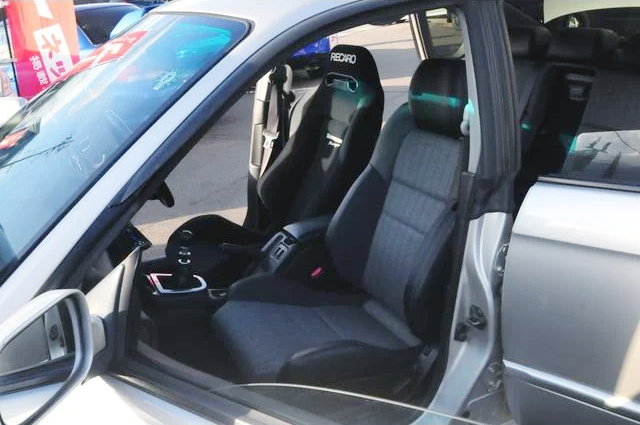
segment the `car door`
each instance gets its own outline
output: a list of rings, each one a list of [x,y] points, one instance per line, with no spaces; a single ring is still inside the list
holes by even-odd
[[[0,336],[10,335],[10,338],[0,338],[0,423],[10,425],[28,423],[38,419],[40,424],[125,423],[129,424],[174,423],[208,424],[212,422],[114,377],[111,370],[125,356],[125,338],[135,273],[140,259],[140,250],[136,249],[85,296],[77,290],[56,290],[47,292],[27,304],[0,327]],[[58,306],[73,303],[72,307],[54,318],[51,311]]]
[[[542,178],[529,192],[515,222],[508,252],[503,286],[502,323],[506,388],[509,404],[517,423],[525,425],[535,423],[628,424],[640,421],[640,311],[638,304],[640,293],[637,277],[640,273],[640,229],[637,224],[637,215],[640,210],[640,194],[631,186],[562,178]],[[615,160],[616,154],[600,153],[603,160]],[[623,154],[620,164],[630,159]]]

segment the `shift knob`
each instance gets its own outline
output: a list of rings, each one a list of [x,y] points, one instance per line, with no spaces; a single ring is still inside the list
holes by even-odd
[[[192,241],[194,235],[192,231],[187,229],[185,229],[179,232],[179,240],[178,259],[182,256],[191,256]]]
[[[193,284],[192,252],[192,246],[193,232],[187,229],[186,229],[179,232],[179,243],[176,272],[174,277],[175,286],[179,289],[189,289]]]

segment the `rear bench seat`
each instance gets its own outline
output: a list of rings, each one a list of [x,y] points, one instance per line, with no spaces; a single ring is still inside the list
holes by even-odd
[[[590,99],[591,85],[597,79],[608,79],[601,70],[611,66],[619,39],[616,33],[605,29],[590,28],[588,29],[566,29],[558,31],[551,39],[544,59],[535,60],[527,59],[531,64],[516,56],[527,31],[523,29],[512,29],[512,47],[518,87],[524,86],[526,67],[532,67],[537,74],[537,86],[527,98],[518,98],[519,108],[526,102],[521,122],[522,134],[522,168],[515,181],[515,201],[518,209],[527,192],[540,175],[558,172],[562,168],[573,140],[587,117],[586,110],[594,109],[593,114],[597,115],[596,109],[601,110],[601,106],[593,107]],[[545,40],[544,28],[529,30],[531,43],[537,44],[534,40]],[[543,41],[538,41],[538,48],[542,49]]]
[[[615,59],[610,59],[609,64],[603,63],[598,72],[597,78],[591,88],[591,92],[577,133],[603,131],[626,130],[637,128],[639,124],[638,110],[640,106],[640,77],[638,73],[640,69],[640,34],[633,37],[621,48],[616,51]]]
[[[593,83],[588,101],[574,140],[570,148],[570,152],[574,150],[577,136],[584,133],[632,130],[640,130],[640,33],[627,40],[624,45],[616,50],[614,59],[609,61],[607,70],[604,63],[598,71],[597,79]],[[581,167],[573,167],[573,157],[568,157],[562,169],[563,174],[579,177],[582,173]],[[600,146],[593,146],[597,149],[603,149],[606,143],[602,142]],[[612,151],[610,155],[615,156]]]

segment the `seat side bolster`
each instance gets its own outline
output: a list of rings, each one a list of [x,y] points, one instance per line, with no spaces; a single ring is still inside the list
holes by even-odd
[[[323,385],[334,384],[393,373],[409,369],[413,366],[422,347],[418,346],[400,350],[393,350],[376,347],[356,340],[342,340],[329,342],[322,345],[301,351],[293,355],[280,370],[278,376],[278,382],[302,384]]]
[[[424,320],[426,311],[430,317],[440,317],[442,310],[442,300],[444,296],[444,292],[451,275],[453,266],[452,262],[453,252],[452,241],[456,220],[456,214],[447,209],[425,238],[425,249],[418,253],[417,260],[405,290],[404,298],[405,315],[412,333],[428,342],[438,341],[440,330],[439,321]]]

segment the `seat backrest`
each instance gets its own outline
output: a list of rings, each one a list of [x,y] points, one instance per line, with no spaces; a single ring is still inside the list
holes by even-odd
[[[529,99],[533,108],[534,119],[525,118],[521,125],[531,125],[531,131],[522,131],[523,156],[521,169],[516,178],[514,197],[516,208],[519,208],[531,186],[536,182],[539,176],[560,171],[566,159],[568,149],[579,125],[588,100],[592,82],[598,68],[604,64],[610,65],[618,40],[617,34],[610,30],[594,28],[566,28],[553,33],[545,58],[545,63],[538,100],[534,98]]]
[[[640,68],[640,37],[630,40],[618,53],[618,60],[614,65],[613,69],[598,68],[596,79],[592,85],[591,90],[579,128],[578,133],[602,131],[611,131],[637,129],[640,116],[640,76],[638,72]]]
[[[544,118],[546,108],[550,95],[550,73],[545,66],[544,58],[551,40],[551,32],[545,28],[538,26],[522,26],[509,28],[509,32],[516,80],[518,111],[522,115],[516,118],[520,119],[522,151],[528,151],[536,136]]]
[[[464,60],[430,60],[422,62],[415,74],[411,84],[408,103],[400,107],[387,122],[380,136],[370,163],[349,191],[330,224],[326,237],[327,246],[337,273],[355,286],[361,288],[385,305],[400,318],[406,320],[414,335],[430,340],[439,330],[432,325],[439,322],[427,319],[433,314],[439,316],[442,292],[448,281],[450,270],[451,251],[449,245],[455,222],[453,206],[456,201],[463,147],[460,128],[467,99],[467,86]],[[410,277],[416,267],[422,268],[420,283]]]
[[[612,30],[601,28],[565,28],[554,33],[553,38],[547,53],[547,59],[551,61],[574,63],[581,63],[593,65],[610,63],[614,56],[615,50],[619,41],[618,35]]]
[[[581,176],[585,166],[596,158],[596,154],[602,153],[599,158],[608,156],[613,161],[619,151],[615,144],[607,149],[607,145],[611,145],[611,137],[586,136],[583,140],[579,140],[581,134],[590,133],[617,132],[640,129],[640,62],[640,36],[634,36],[628,40],[623,47],[617,49],[614,62],[604,64],[597,72],[596,78],[592,85],[589,97],[579,126],[562,169],[562,174]],[[593,154],[592,158],[585,158],[584,153],[575,155],[578,145],[589,145]],[[623,134],[618,134],[612,139],[616,142],[625,137]],[[609,171],[607,167],[602,167],[602,178]],[[590,171],[591,176],[596,175]],[[620,163],[619,168],[624,168]]]
[[[381,127],[384,102],[384,94],[374,59],[366,48],[355,46],[339,45],[332,50],[325,65],[323,79],[313,97],[305,107],[299,126],[277,158],[258,183],[258,194],[268,211],[272,228],[279,228],[285,224],[316,216],[334,212],[348,189],[369,161]]]

